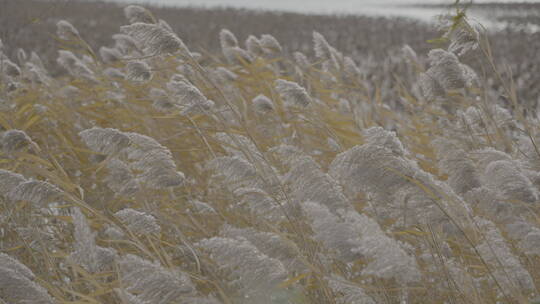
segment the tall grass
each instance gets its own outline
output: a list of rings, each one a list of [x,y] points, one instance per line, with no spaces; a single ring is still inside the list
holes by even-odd
[[[115,43],[95,50],[67,20],[58,22],[58,62],[67,76],[51,77],[37,53],[21,53],[16,61],[0,52],[0,251],[0,300],[7,303],[532,303],[538,294],[540,241],[539,216],[540,160],[538,119],[519,98],[511,78],[497,67],[484,29],[468,20],[462,9],[441,20],[441,37],[434,39],[433,51],[418,54],[408,45],[388,59],[397,73],[383,79],[374,78],[364,65],[336,49],[318,31],[313,33],[314,58],[297,51],[291,57],[272,35],[250,36],[245,44],[224,28],[218,36],[223,54],[201,54],[190,50],[166,22],[140,6],[129,6],[124,10],[127,21],[113,37]],[[497,81],[503,92],[495,91],[488,79]],[[476,70],[465,63],[474,60]]]

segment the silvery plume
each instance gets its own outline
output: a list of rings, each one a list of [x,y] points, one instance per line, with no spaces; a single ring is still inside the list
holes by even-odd
[[[185,114],[189,114],[195,112],[203,112],[210,110],[214,105],[213,101],[208,100],[200,90],[190,82],[183,77],[179,79],[177,78],[172,78],[167,84],[167,89],[173,93],[176,98],[178,98],[178,104],[183,108],[182,113]]]
[[[71,76],[77,77],[81,77],[88,80],[92,81],[96,81],[94,73],[87,65],[84,61],[75,56],[72,52],[64,50],[59,50],[59,55],[57,59],[57,63],[68,71]]]
[[[508,154],[504,152],[495,149],[490,147],[479,149],[469,152],[469,157],[474,160],[476,165],[481,172],[484,172],[486,168],[489,164],[493,162],[502,160],[507,161],[513,161],[513,158]]]
[[[119,211],[114,214],[126,227],[127,229],[136,234],[160,234],[161,228],[154,216],[130,208],[126,208]]]
[[[129,166],[125,163],[117,158],[113,158],[107,162],[108,175],[104,180],[107,184],[108,187],[118,195],[130,196],[135,194],[140,190],[140,186]]]
[[[15,188],[22,183],[26,182],[26,179],[21,175],[17,173],[10,171],[2,169],[0,169],[0,195],[5,196],[13,189]]]
[[[534,187],[529,179],[516,167],[515,163],[504,160],[499,160],[491,163],[486,167],[483,178],[484,184],[498,193],[505,199],[510,200],[516,200],[529,203],[535,203],[538,199],[538,192]]]
[[[190,200],[189,202],[192,207],[188,209],[192,212],[202,214],[208,214],[206,215],[213,214],[217,214],[216,210],[209,204],[198,200]]]
[[[433,75],[426,73],[421,73],[413,89],[416,97],[420,99],[424,99],[428,101],[435,101],[443,98],[446,94],[445,90],[435,78]]]
[[[399,282],[403,284],[411,283],[420,281],[422,274],[414,256],[409,254],[406,250],[408,245],[395,240],[386,234],[382,229],[377,222],[363,214],[355,212],[343,212],[342,217],[347,225],[354,227],[354,230],[361,235],[361,246],[353,249],[353,252],[357,252],[370,260],[362,271],[362,275],[371,275],[386,279],[394,278]]]
[[[311,97],[310,97],[305,89],[296,83],[282,79],[277,79],[274,84],[276,90],[287,105],[292,106],[302,107],[306,107],[312,103]]]
[[[264,95],[260,94],[251,100],[255,111],[262,114],[271,112],[274,110],[274,106],[272,100]]]
[[[425,72],[432,77],[446,90],[457,90],[465,87],[467,82],[465,78],[462,66],[458,59],[454,54],[441,49],[435,49],[430,51],[428,55],[431,67]]]
[[[234,196],[239,198],[238,207],[244,207],[252,213],[268,220],[278,222],[284,219],[287,214],[299,214],[298,207],[295,205],[291,205],[282,198],[272,196],[260,188],[256,187],[243,187],[233,190]]]
[[[164,20],[163,19],[159,19],[158,24],[163,28],[171,32],[173,32],[173,30],[171,26]]]
[[[112,265],[116,256],[116,252],[114,249],[101,247],[96,244],[95,239],[97,232],[94,232],[89,225],[85,216],[79,208],[74,208],[72,211],[71,216],[73,220],[74,230],[73,236],[75,240],[75,242],[73,246],[74,250],[68,258],[74,263],[82,267],[92,273],[102,271]]]
[[[144,23],[155,24],[156,22],[155,18],[154,17],[150,11],[143,7],[136,5],[129,5],[124,8],[124,14],[129,23],[131,24],[139,22]]]
[[[19,66],[10,60],[6,58],[4,59],[0,58],[0,74],[10,77],[15,78],[20,76],[21,74],[21,70]]]
[[[345,213],[341,216],[332,214],[325,206],[312,202],[306,202],[302,204],[302,209],[310,220],[316,239],[324,244],[326,248],[336,253],[336,257],[346,263],[350,263],[360,259],[368,259],[369,261],[362,271],[363,275],[372,275],[386,279],[394,278],[401,283],[408,283],[420,280],[421,275],[415,259],[407,254],[401,247],[399,243],[385,234],[376,222],[366,216],[353,211]]]
[[[307,270],[307,266],[302,263],[300,250],[294,242],[283,237],[276,233],[259,231],[253,228],[237,228],[226,224],[220,231],[220,235],[240,240],[244,238],[257,248],[257,249],[271,258],[278,259],[285,267],[288,271],[302,271]]]
[[[326,276],[325,279],[328,283],[328,285],[337,297],[336,302],[338,304],[373,304],[377,303],[368,295],[365,290],[356,284],[352,282],[348,281],[344,278],[337,275]]]
[[[146,82],[150,80],[151,80],[152,76],[151,68],[150,67],[147,63],[143,61],[138,60],[136,61],[130,61],[126,66],[126,75],[127,79],[136,82]]]
[[[122,55],[119,50],[115,48],[111,48],[103,46],[99,49],[99,53],[104,63],[109,64],[117,62],[122,58]]]
[[[447,183],[453,188],[456,193],[460,194],[464,194],[469,191],[480,186],[480,178],[474,163],[468,156],[466,152],[458,147],[456,142],[452,142],[445,138],[439,138],[433,142],[436,149],[437,155],[440,161],[441,172],[448,175]]]
[[[247,50],[251,56],[256,57],[263,57],[265,53],[261,43],[258,38],[252,35],[251,35],[246,39],[245,43]]]
[[[16,201],[26,201],[31,202],[37,205],[43,205],[60,198],[65,193],[54,185],[44,181],[32,180],[28,180],[19,184],[11,190],[8,194],[9,199]]]
[[[526,208],[500,197],[500,195],[495,190],[482,186],[469,191],[464,195],[464,199],[478,211],[476,212],[502,226],[508,234],[510,238],[520,240],[530,231],[531,225],[529,224],[525,227],[518,229],[517,223],[526,223],[518,218],[526,213],[527,213]],[[526,230],[519,230],[522,228],[526,228]]]
[[[49,304],[57,303],[48,293],[47,290],[35,282],[35,275],[28,267],[6,254],[0,252],[0,302],[5,303],[22,303]]]
[[[190,53],[189,51],[181,39],[173,33],[156,24],[150,24],[138,22],[130,25],[122,26],[120,29],[121,33],[131,36],[137,43],[139,49],[143,50],[144,53],[151,56],[156,55],[181,53],[185,55]]]
[[[33,272],[25,265],[21,263],[16,259],[6,254],[2,253],[0,253],[0,267],[9,269],[20,275],[32,280],[34,280],[35,276]]]
[[[386,147],[375,144],[365,144],[363,145],[354,147],[337,155],[330,167],[329,174],[337,180],[349,192],[356,193],[363,191],[383,195],[388,195],[411,183],[403,176],[414,176],[414,170],[406,161]]]
[[[532,227],[531,231],[518,243],[518,247],[527,255],[536,255],[536,256],[540,255],[540,229],[536,228],[537,227]]]
[[[232,32],[227,29],[222,29],[219,34],[220,45],[221,45],[222,50],[227,48],[236,47],[238,46],[238,41],[236,37]]]
[[[174,161],[170,160],[163,152],[153,151],[140,160],[132,164],[132,167],[143,171],[137,175],[137,181],[144,184],[148,187],[154,189],[161,189],[182,186],[185,182],[185,176],[182,171],[177,171]]]
[[[359,231],[355,231],[353,227],[343,222],[338,215],[331,213],[327,207],[317,203],[307,201],[301,204],[302,210],[309,220],[316,240],[322,243],[331,253],[335,258],[346,263],[350,263],[363,257],[359,251],[353,251],[354,248],[360,246],[360,236]]]
[[[67,40],[76,40],[81,39],[78,31],[72,24],[65,20],[61,20],[56,23],[57,30],[57,35],[60,39]]]
[[[412,47],[407,44],[405,44],[401,49],[401,51],[404,57],[410,62],[414,64],[418,64],[419,62],[417,53],[416,53]]]
[[[226,156],[224,157],[218,157],[208,162],[206,168],[215,172],[213,176],[219,176],[223,178],[227,187],[233,190],[240,187],[253,187],[261,185],[262,182],[257,173],[255,166],[241,157],[236,156],[230,157]]]
[[[388,149],[396,155],[400,156],[404,156],[406,153],[406,151],[398,137],[397,137],[395,132],[391,131],[388,131],[381,127],[372,127],[362,131],[362,135],[364,139],[365,143],[384,147]]]
[[[132,294],[136,294],[136,298],[144,303],[167,304],[179,301],[180,303],[188,297],[194,296],[196,290],[194,285],[187,274],[181,271],[173,269],[168,269],[162,266],[157,262],[152,262],[132,254],[128,254],[117,259],[117,263],[119,268],[119,280],[123,290]]]
[[[3,151],[8,154],[22,151],[26,149],[31,146],[35,146],[36,145],[28,135],[22,130],[13,129],[0,133],[0,143]]]
[[[466,86],[469,87],[478,87],[480,84],[480,79],[474,69],[467,65],[462,63],[460,63],[460,67],[461,67]]]
[[[442,36],[449,39],[450,43],[447,50],[459,56],[463,56],[472,51],[478,49],[480,36],[477,26],[470,24],[465,18],[461,18],[459,22],[454,24],[448,28],[447,32]]]
[[[307,155],[300,148],[293,145],[285,144],[279,144],[281,145],[270,148],[267,153],[281,163],[282,167],[288,169],[294,165],[297,159],[298,159]]]
[[[460,132],[470,132],[474,135],[486,134],[486,132],[493,133],[504,131],[505,127],[512,125],[513,121],[512,115],[506,110],[498,106],[489,106],[484,108],[480,108],[476,106],[471,106],[463,110],[457,110],[458,121],[457,124]]]
[[[148,154],[154,151],[161,151],[170,158],[172,159],[172,155],[170,151],[166,147],[162,145],[156,140],[152,137],[137,133],[133,132],[124,132],[122,134],[128,137],[130,141],[127,149],[126,150],[128,160],[132,161],[136,161],[142,159]]]
[[[61,97],[67,99],[74,99],[80,96],[80,89],[76,87],[71,85],[67,85],[59,90],[59,92],[58,92]]]
[[[398,220],[399,225],[408,223],[427,222],[434,225],[440,225],[449,233],[456,233],[454,225],[450,223],[441,208],[447,213],[451,213],[454,218],[466,224],[470,210],[460,197],[455,194],[447,184],[436,181],[432,176],[420,169],[416,163],[400,155],[403,151],[397,143],[397,137],[392,140],[379,142],[375,139],[360,146],[357,146],[337,155],[330,165],[329,174],[338,181],[348,195],[354,196],[361,192],[367,194],[380,205],[384,212],[377,212],[378,217]],[[444,199],[436,200],[442,193],[450,199]],[[409,214],[403,214],[404,210],[415,210]]]
[[[300,52],[294,52],[293,55],[295,62],[300,68],[304,69],[308,69],[311,67],[311,63],[309,61],[307,57],[304,53]]]
[[[133,51],[137,51],[138,50],[137,43],[131,36],[123,34],[115,34],[111,37],[115,42],[115,48],[121,51],[122,54],[128,54]]]
[[[120,131],[116,129],[110,128],[104,128],[94,127],[80,132],[79,135],[85,144],[93,151],[101,154],[112,155],[116,154],[122,150],[130,145],[130,139],[127,135]]]
[[[123,72],[116,68],[115,68],[110,67],[103,70],[103,75],[104,75],[112,79],[125,79],[126,77],[126,76]]]
[[[154,102],[152,104],[155,109],[156,109],[162,112],[169,112],[176,108],[177,104],[171,100],[171,99],[165,90],[157,88],[151,88],[149,94],[150,99]]]
[[[214,134],[214,138],[219,141],[223,148],[228,154],[240,157],[245,159],[248,158],[253,157],[257,160],[263,161],[263,156],[253,141],[249,138],[243,135],[237,134],[231,134],[223,132]]]
[[[138,298],[138,296],[128,292],[123,289],[119,288],[115,288],[114,290],[116,295],[119,297],[122,302],[122,303],[135,304],[149,304],[149,303]]]
[[[35,65],[39,67],[43,72],[47,72],[46,71],[45,67],[41,59],[37,53],[33,51],[32,51],[30,56],[29,61],[30,62]]]
[[[260,43],[263,49],[267,54],[274,55],[278,54],[282,52],[282,47],[278,41],[275,37],[269,34],[263,34],[259,40]]]
[[[535,289],[533,280],[531,276],[521,263],[518,257],[513,254],[511,249],[497,227],[492,222],[476,216],[475,221],[483,235],[482,241],[477,247],[477,249],[485,262],[486,262],[492,274],[505,291],[511,293],[516,290],[533,290]]]
[[[130,165],[130,168],[141,171],[137,176],[138,181],[153,189],[160,189],[180,186],[184,184],[185,178],[184,174],[176,169],[176,165],[173,159],[171,152],[165,147],[160,144],[153,138],[137,133],[124,133],[130,137],[131,144],[126,151],[128,158],[133,161]]]
[[[231,83],[238,79],[238,75],[230,70],[224,67],[219,67],[211,71],[211,75],[210,76],[216,83],[220,85],[225,86],[231,85]]]
[[[287,278],[287,272],[282,263],[278,260],[270,257],[260,251],[248,241],[242,237],[237,239],[218,237],[214,237],[197,242],[197,246],[210,253],[211,259],[215,261],[220,269],[229,270],[231,279],[230,283],[231,287],[235,287],[248,298],[253,298],[254,303],[271,303],[271,295],[278,285]]]
[[[29,61],[25,63],[26,76],[30,81],[31,82],[37,84],[50,84],[51,80],[51,79],[48,75],[46,70],[43,69],[37,65]]]
[[[245,50],[237,46],[233,47],[227,47],[222,50],[222,52],[228,63],[233,64],[241,65],[247,63],[251,63],[253,60],[252,56]]]
[[[307,201],[315,202],[325,206],[335,213],[341,210],[350,210],[351,206],[346,198],[342,193],[342,190],[338,183],[329,175],[324,173],[316,161],[312,158],[308,156],[303,156],[296,159],[287,174],[283,177],[283,182],[289,185],[291,190],[290,196],[295,202],[300,203]]]
[[[350,83],[351,83],[362,76],[362,70],[360,69],[352,58],[346,55],[343,59],[343,73],[344,71],[346,78],[344,79]]]
[[[339,52],[327,42],[323,35],[317,32],[313,32],[314,51],[318,59],[323,61],[323,70],[328,71],[338,71],[341,66],[341,62],[343,62],[343,55]]]

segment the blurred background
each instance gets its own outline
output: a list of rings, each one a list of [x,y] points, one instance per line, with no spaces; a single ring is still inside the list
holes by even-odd
[[[62,19],[69,21],[78,29],[84,39],[95,49],[113,44],[112,34],[117,33],[120,26],[127,23],[122,10],[127,4],[136,3],[148,7],[158,18],[166,21],[178,35],[192,50],[206,54],[215,54],[220,52],[218,36],[220,30],[226,28],[235,33],[241,42],[251,35],[271,34],[281,42],[286,53],[301,51],[309,55],[312,53],[312,32],[317,31],[323,34],[330,44],[367,66],[376,67],[387,61],[407,43],[421,56],[426,55],[428,50],[434,47],[429,41],[442,35],[435,25],[439,15],[450,12],[455,1],[407,0],[183,0],[110,0],[106,1],[74,0],[0,0],[0,38],[8,48],[4,51],[13,58],[17,49],[34,50],[43,58],[48,69],[55,75],[62,73],[55,62],[58,49],[55,40],[56,22]],[[540,72],[540,1],[500,1],[496,2],[476,1],[472,3],[467,2],[469,19],[485,27],[491,38],[494,56],[501,65],[510,67],[518,85],[532,99],[537,99],[539,89],[532,76]]]

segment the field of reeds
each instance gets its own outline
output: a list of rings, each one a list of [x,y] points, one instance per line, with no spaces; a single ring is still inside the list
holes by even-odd
[[[365,54],[349,54],[332,45],[320,31],[311,31],[309,51],[292,38],[282,42],[272,34],[258,33],[239,40],[232,30],[222,28],[212,37],[220,47],[204,49],[175,30],[161,14],[133,5],[123,8],[124,24],[108,34],[108,44],[97,46],[84,38],[87,34],[66,20],[59,20],[48,39],[58,47],[54,60],[59,72],[51,72],[49,55],[0,43],[0,304],[90,303],[281,304],[330,303],[338,304],[403,303],[538,303],[540,280],[540,125],[536,107],[538,93],[524,91],[524,82],[536,79],[534,58],[507,53],[510,63],[527,66],[529,74],[514,79],[514,65],[497,61],[506,54],[491,44],[490,36],[458,7],[433,30],[425,51],[405,43],[398,48],[377,55],[388,58],[368,60]],[[536,44],[521,46],[523,54]]]

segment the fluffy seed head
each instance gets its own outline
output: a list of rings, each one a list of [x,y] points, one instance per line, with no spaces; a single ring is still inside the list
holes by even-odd
[[[63,194],[61,190],[55,186],[45,181],[30,180],[19,184],[9,192],[8,197],[12,200],[16,201],[17,200],[28,201],[33,203],[37,205],[44,204],[48,203],[52,201],[60,198]]]
[[[0,140],[3,152],[10,153],[21,151],[33,144],[34,144],[30,137],[23,131],[14,129],[5,132],[1,135]]]
[[[120,279],[125,290],[130,293],[136,293],[138,299],[145,303],[150,303],[163,304],[175,302],[179,300],[186,300],[185,296],[193,296],[195,292],[195,288],[188,275],[182,272],[162,267],[159,263],[146,260],[134,255],[129,254],[122,257],[118,260]]]
[[[260,297],[260,299],[268,299],[273,289],[287,277],[287,272],[283,265],[279,260],[269,257],[261,252],[247,240],[243,238],[236,239],[219,237],[214,237],[209,239],[205,239],[199,242],[198,246],[211,253],[212,259],[217,262],[220,268],[230,270],[232,278],[241,286],[241,290],[247,295]]]
[[[150,11],[143,7],[136,5],[130,5],[124,8],[124,14],[126,18],[130,24],[137,23],[137,22],[154,24],[156,21],[154,17]]]
[[[21,71],[18,65],[8,59],[1,59],[0,57],[0,73],[9,77],[17,77],[21,75]]]
[[[458,56],[462,56],[472,51],[476,50],[479,46],[479,39],[480,35],[476,27],[467,22],[464,18],[458,24],[454,24],[451,28],[450,26],[448,30],[443,36],[449,38],[450,44],[448,47],[448,51],[452,52]]]
[[[120,29],[121,33],[129,35],[136,41],[140,49],[144,51],[148,55],[174,54],[180,52],[187,55],[189,51],[181,39],[179,38],[173,33],[156,24],[150,24],[138,22],[130,25],[122,26]]]
[[[466,84],[466,80],[463,74],[463,70],[457,57],[452,53],[439,49],[434,49],[429,52],[428,56],[430,61],[431,67],[426,73],[428,74],[438,81],[441,86],[446,90],[454,90],[464,88]]]
[[[96,245],[95,240],[96,232],[92,231],[85,216],[78,207],[72,211],[71,217],[72,216],[74,227],[74,237],[75,239],[74,250],[70,256],[70,260],[79,265],[91,273],[95,273],[103,270],[109,267],[113,262],[116,257],[116,251],[112,249],[101,247]]]
[[[260,57],[264,55],[264,50],[258,38],[252,35],[250,35],[247,39],[245,43],[247,49],[250,54],[255,57]]]
[[[126,54],[133,50],[138,50],[137,43],[131,36],[123,34],[116,34],[112,36],[113,40],[115,40],[115,48],[116,48],[120,50],[125,54]]]
[[[56,302],[48,294],[47,290],[33,281],[34,277],[33,273],[25,266],[16,260],[1,253],[0,260],[0,301],[3,303],[25,303],[48,304],[52,304]]]
[[[136,234],[159,234],[161,228],[158,224],[155,218],[151,215],[130,208],[126,208],[115,213],[115,216],[131,231]]]
[[[537,192],[528,178],[521,172],[517,169],[515,164],[509,161],[501,160],[490,163],[485,169],[484,178],[486,184],[491,188],[501,193],[505,199],[513,200],[519,200],[524,202],[533,203],[537,201],[538,197]]]
[[[223,48],[223,54],[224,56],[230,64],[234,64],[241,65],[245,63],[251,63],[253,60],[252,56],[248,52],[241,48],[237,46],[233,47],[227,47]]]
[[[311,65],[307,57],[304,53],[300,52],[295,52],[293,55],[296,63],[298,66],[304,69],[306,69],[310,67]]]
[[[150,67],[146,62],[142,61],[131,61],[126,65],[127,79],[129,80],[137,82],[145,82],[149,81],[152,77],[152,73],[150,69]]]
[[[281,79],[275,80],[275,88],[282,98],[286,103],[292,106],[306,107],[312,102],[310,97],[305,89],[299,85],[297,83]]]
[[[25,182],[26,180],[22,175],[9,171],[1,169],[0,170],[0,195],[6,196],[4,195],[6,195],[12,190],[20,184]]]
[[[100,55],[104,63],[108,64],[113,63],[119,61],[122,57],[122,55],[118,49],[114,48],[104,47],[104,46],[99,49],[99,51]]]
[[[265,96],[265,95],[259,94],[261,95],[256,96],[252,101],[255,111],[259,112],[260,113],[268,113],[274,110],[274,106],[272,100]]]
[[[408,60],[413,63],[419,63],[417,53],[407,44],[405,44],[402,48],[401,50],[404,57]]]
[[[92,151],[103,154],[110,155],[116,154],[125,148],[130,145],[130,140],[128,136],[116,129],[108,128],[104,128],[94,127],[80,132],[79,135],[84,142]]]
[[[260,39],[260,43],[266,53],[271,54],[278,54],[282,52],[282,48],[280,44],[275,37],[269,34],[263,34]]]
[[[78,31],[72,24],[65,20],[61,20],[56,23],[57,30],[57,36],[62,39],[65,40],[73,40],[80,39],[80,35]]]
[[[222,50],[223,49],[234,47],[238,47],[238,41],[236,37],[232,32],[227,29],[222,29],[219,34],[219,37]]]

